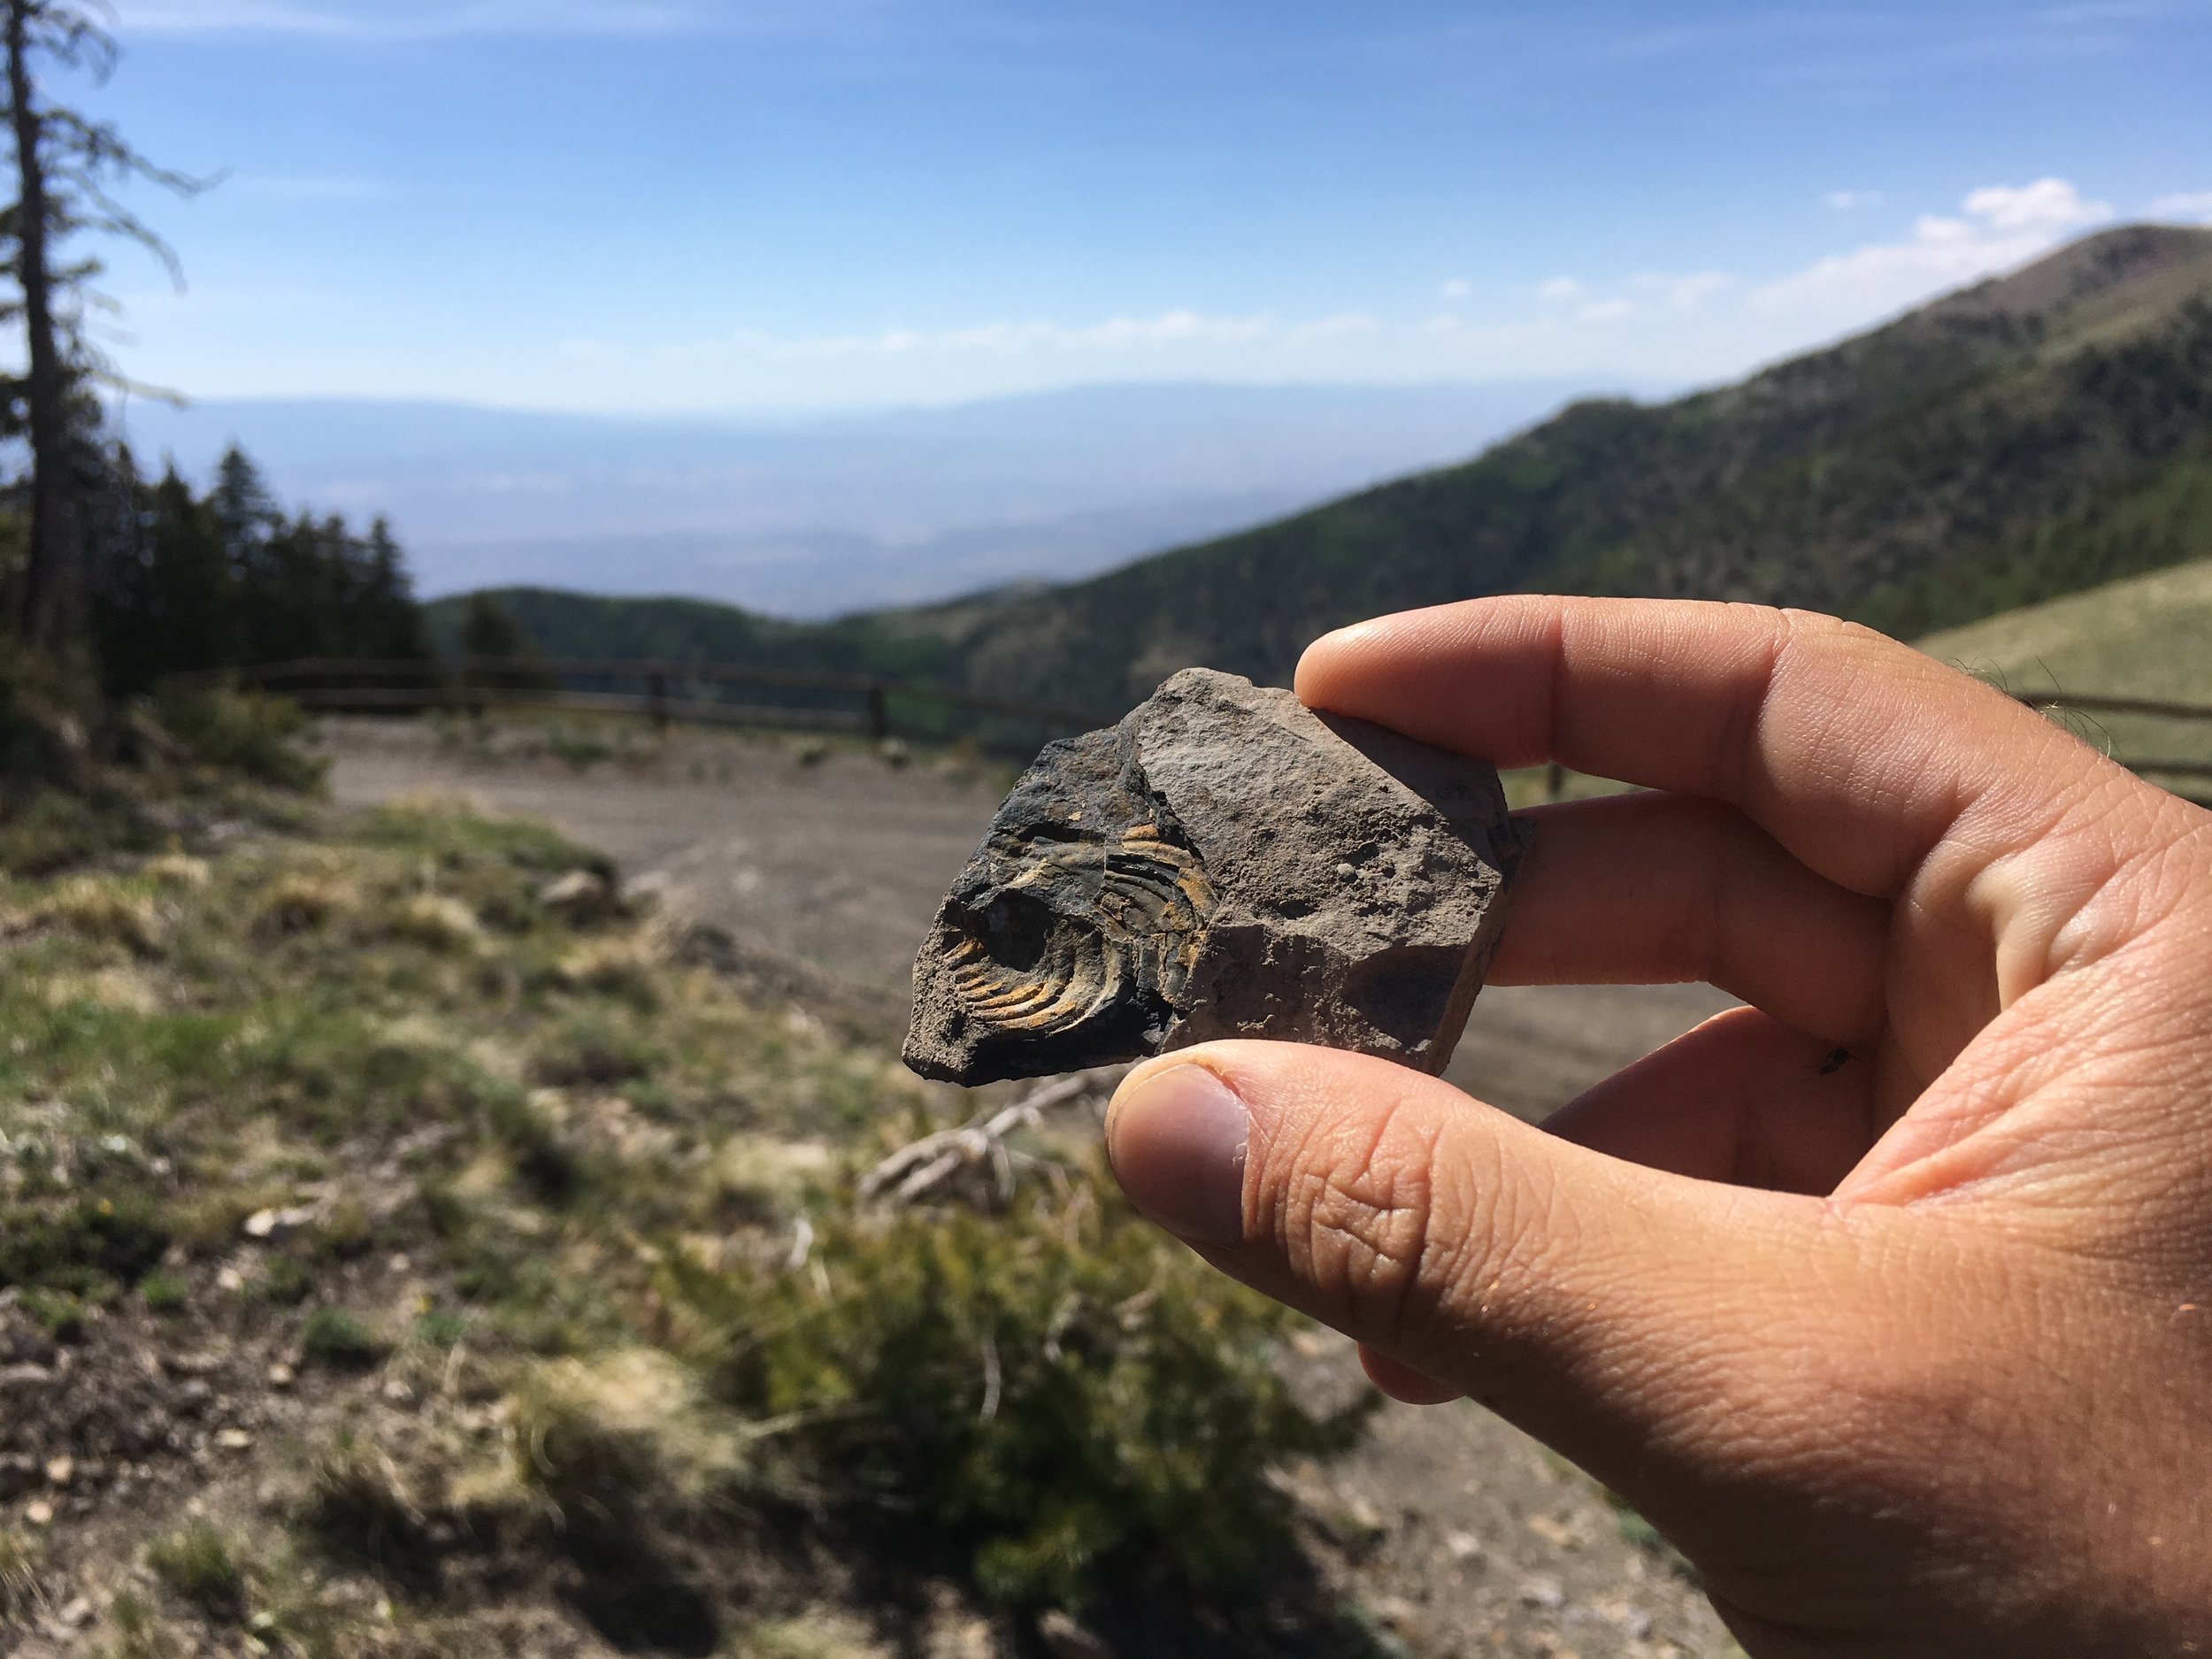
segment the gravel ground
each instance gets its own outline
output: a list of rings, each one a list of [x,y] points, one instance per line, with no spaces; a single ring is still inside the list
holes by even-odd
[[[489,809],[541,818],[615,858],[628,880],[655,879],[673,908],[728,930],[745,952],[798,962],[864,1024],[889,1035],[902,1023],[910,961],[945,887],[978,841],[1010,777],[995,767],[890,763],[863,749],[688,733],[658,743],[612,727],[595,744],[547,743],[543,732],[517,726],[464,738],[426,726],[333,720],[322,733],[339,801],[365,805],[423,791],[465,794]],[[1586,1479],[1490,1415],[1465,1403],[1431,1410],[1386,1409],[1363,1449],[1338,1467],[1296,1475],[1298,1495],[1310,1513],[1333,1518],[1335,1570],[1392,1644],[1412,1655],[1717,1655],[1730,1651],[1724,1632],[1686,1576],[1635,1533]],[[1503,1108],[1533,1118],[1729,1003],[1707,987],[1494,987],[1482,996],[1449,1078]],[[1319,1386],[1345,1386],[1354,1373],[1348,1344],[1317,1333],[1301,1356]]]

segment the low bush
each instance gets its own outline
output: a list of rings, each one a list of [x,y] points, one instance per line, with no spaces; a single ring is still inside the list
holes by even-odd
[[[1002,1217],[852,1217],[826,1225],[803,1271],[714,1275],[678,1263],[670,1269],[672,1288],[721,1332],[710,1367],[718,1395],[745,1414],[788,1425],[777,1440],[810,1486],[842,1494],[853,1514],[926,1516],[928,1532],[987,1598],[1002,1604],[1081,1606],[1103,1584],[1161,1576],[1189,1590],[1230,1592],[1250,1581],[1289,1543],[1286,1507],[1266,1475],[1281,1460],[1348,1448],[1374,1401],[1324,1416],[1303,1407],[1277,1369],[1277,1347],[1295,1317],[1225,1280],[1139,1222],[1118,1197],[1084,1182],[1065,1200],[1031,1192]]]
[[[99,858],[146,847],[151,834],[143,817],[119,800],[91,792],[36,787],[12,800],[0,789],[0,871],[35,878]]]
[[[0,1211],[0,1285],[40,1288],[100,1298],[112,1294],[118,1285],[134,1286],[158,1263],[172,1237],[165,1213],[153,1200],[127,1193],[111,1196],[77,1199],[57,1207],[22,1205]]]
[[[319,787],[327,768],[326,762],[306,754],[297,745],[306,728],[306,718],[290,701],[224,687],[165,694],[155,709],[162,726],[202,762],[286,790],[306,791]]]

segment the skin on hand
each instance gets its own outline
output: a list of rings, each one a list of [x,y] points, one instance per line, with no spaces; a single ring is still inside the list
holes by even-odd
[[[1540,1437],[1629,1499],[1696,1564],[1731,1630],[1760,1658],[2212,1654],[2212,815],[2151,787],[2003,695],[1879,635],[1825,618],[1740,606],[1512,597],[1402,615],[1325,637],[1301,664],[1301,698],[1509,768],[1556,761],[1655,792],[1543,808],[1493,983],[1712,982],[1746,1002],[1571,1102],[1540,1131],[1391,1064],[1311,1048],[1221,1043],[1164,1057],[1131,1074],[1109,1118],[1109,1149],[1133,1202],[1225,1271],[1357,1338],[1377,1384],[1417,1403],[1470,1395]]]

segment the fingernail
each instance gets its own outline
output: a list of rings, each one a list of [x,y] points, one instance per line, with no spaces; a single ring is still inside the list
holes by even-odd
[[[1136,1210],[1156,1224],[1193,1244],[1229,1245],[1243,1238],[1243,1183],[1248,1133],[1248,1109],[1216,1075],[1200,1065],[1185,1064],[1148,1075],[1126,1090],[1114,1106],[1108,1125],[1110,1159],[1118,1179]]]

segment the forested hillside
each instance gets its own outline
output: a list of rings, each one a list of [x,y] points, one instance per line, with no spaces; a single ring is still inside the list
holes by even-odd
[[[1144,560],[1094,580],[803,627],[682,601],[609,601],[523,590],[500,597],[556,655],[664,655],[866,670],[1106,712],[1125,706],[1176,669],[1199,662],[1282,682],[1306,641],[1334,625],[1395,610],[1517,589],[1750,599],[1833,611],[1908,637],[2184,560],[2212,549],[2212,232],[2138,227],[2089,238],[2017,274],[1955,295],[1871,333],[1769,370],[1740,384],[1661,405],[1588,402],[1464,465],[1395,482],[1285,521]]]
[[[2212,544],[2212,495],[2194,486],[2212,461],[2212,234],[2137,227],[2082,242],[2023,273],[1949,298],[1875,333],[1769,371],[1740,385],[1659,407],[1586,403],[1467,465],[1401,481],[1279,524],[1149,560],[1085,585],[910,625],[954,638],[969,682],[1000,692],[1115,706],[1142,694],[1168,671],[1195,661],[1281,681],[1307,640],[1333,626],[1379,612],[1515,589],[1753,599],[1832,610],[1907,637],[2184,558]]]

